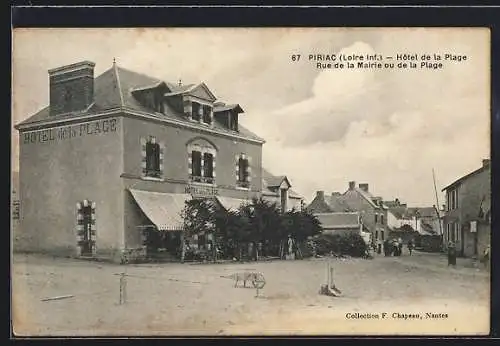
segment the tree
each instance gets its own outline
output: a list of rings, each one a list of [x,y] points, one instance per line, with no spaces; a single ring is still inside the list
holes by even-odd
[[[244,219],[239,214],[237,211],[220,209],[215,212],[215,222],[217,231],[216,233],[220,243],[224,247],[223,251],[226,255],[232,250],[232,258],[235,255],[234,250],[239,247],[240,242],[247,238],[247,232],[249,228]]]
[[[204,232],[210,234],[214,234],[216,229],[215,224],[215,215],[216,207],[214,201],[207,199],[193,199],[185,202],[185,206],[181,215],[184,221],[184,226],[183,231],[181,234],[181,262],[184,262],[185,252],[185,242],[187,237],[191,237],[195,235],[198,235]]]
[[[281,241],[286,240],[287,236],[291,235],[296,242],[296,246],[299,247],[307,238],[321,233],[322,229],[319,220],[310,212],[303,209],[300,211],[293,209],[283,215],[282,222]]]
[[[276,203],[272,203],[261,198],[253,198],[251,204],[240,207],[240,214],[248,224],[249,229],[247,233],[248,237],[247,241],[261,243],[265,246],[266,243],[271,246],[282,238],[282,217]]]

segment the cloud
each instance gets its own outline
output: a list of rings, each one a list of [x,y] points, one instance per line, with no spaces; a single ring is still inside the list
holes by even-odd
[[[376,193],[388,198],[406,199],[409,203],[430,205],[435,203],[431,169],[436,171],[438,189],[479,167],[483,157],[489,157],[489,113],[488,36],[479,31],[439,31],[419,30],[398,32],[387,35],[374,46],[361,42],[357,42],[340,50],[347,52],[362,48],[386,55],[402,52],[415,52],[419,54],[446,54],[450,52],[467,55],[467,62],[449,63],[441,70],[368,71],[330,70],[319,72],[313,84],[311,97],[271,112],[265,124],[275,124],[261,129],[272,139],[266,145],[265,162],[280,173],[291,172],[292,183],[309,201],[317,190],[344,191],[349,180],[370,183]]]

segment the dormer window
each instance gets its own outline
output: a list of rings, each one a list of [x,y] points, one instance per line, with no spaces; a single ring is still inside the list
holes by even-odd
[[[201,104],[196,102],[192,102],[191,107],[191,118],[193,121],[200,122],[209,125],[213,124],[212,123],[212,107],[209,105]]]
[[[209,124],[209,126],[212,122],[212,109],[211,107],[207,105],[203,105],[203,119],[202,119],[205,124]]]
[[[234,131],[238,131],[238,114],[234,113],[236,112],[229,111],[228,114],[228,127],[229,129]]]
[[[195,102],[192,102],[192,111],[191,116],[192,120],[200,122],[198,121],[200,121],[202,109],[200,104]]]

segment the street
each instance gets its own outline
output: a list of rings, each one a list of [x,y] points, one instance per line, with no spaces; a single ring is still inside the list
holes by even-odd
[[[489,329],[489,274],[486,270],[464,266],[448,267],[444,255],[415,252],[412,256],[390,257],[376,256],[373,260],[354,259],[310,259],[306,260],[216,264],[148,264],[123,266],[105,263],[16,254],[13,260],[13,320],[16,333],[22,335],[191,335],[294,334],[476,334],[487,333]],[[265,276],[266,284],[257,297],[256,288],[235,288],[232,280],[220,277],[243,271],[259,271]],[[318,295],[319,287],[326,282],[326,264],[328,260],[333,265],[335,286],[343,292],[341,298]],[[119,274],[126,271],[126,303],[120,304]],[[40,299],[68,295],[74,296],[66,299],[46,301]]]

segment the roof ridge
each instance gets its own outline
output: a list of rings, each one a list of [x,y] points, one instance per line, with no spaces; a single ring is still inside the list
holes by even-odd
[[[118,67],[116,63],[114,61],[113,65],[114,73],[117,85],[120,98],[120,107],[124,108],[124,100],[122,90],[122,88],[119,75]]]
[[[143,73],[128,69],[120,66],[116,66],[117,69],[124,71],[128,73],[131,73],[154,80],[159,81],[163,81],[163,80]]]

